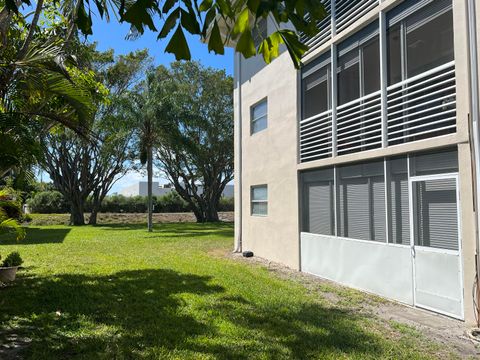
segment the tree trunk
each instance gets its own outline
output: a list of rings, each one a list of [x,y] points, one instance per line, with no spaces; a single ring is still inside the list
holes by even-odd
[[[197,205],[193,206],[192,205],[192,210],[196,218],[196,222],[199,223],[203,223],[207,220],[205,220],[205,216],[203,212],[201,210]]]
[[[97,223],[97,216],[100,209],[103,198],[95,191],[92,197],[92,206],[90,215],[89,220],[89,225],[96,225]]]
[[[153,154],[152,155],[153,150],[151,146],[148,149],[147,167],[148,179],[148,231],[151,232],[153,231],[153,222],[152,215],[153,209],[152,196],[152,192],[153,170],[153,158],[152,160]]]
[[[205,205],[206,215],[206,221],[209,222],[217,222],[219,221],[218,210],[218,205],[219,201],[214,199],[209,201],[207,200]]]
[[[96,225],[97,223],[98,208],[94,205],[93,204],[92,210],[90,214],[89,221],[89,225]]]
[[[83,203],[82,204],[72,201],[71,204],[70,221],[70,225],[76,225],[74,226],[81,225],[85,225]]]

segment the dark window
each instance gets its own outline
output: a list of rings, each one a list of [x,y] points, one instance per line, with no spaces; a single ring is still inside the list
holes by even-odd
[[[360,97],[360,82],[359,59],[359,53],[358,48],[356,48],[339,57],[338,64],[338,105],[341,105]]]
[[[388,36],[387,45],[388,49],[387,53],[388,57],[388,84],[390,85],[402,81],[401,50],[401,35],[400,26],[396,25],[388,30],[387,34]]]
[[[378,37],[373,40],[367,43],[363,48],[362,54],[363,62],[363,74],[364,84],[363,95],[367,95],[376,91],[380,89],[380,62],[379,45],[379,41]]]
[[[329,96],[330,93],[329,88],[330,84],[329,79],[330,65],[327,65],[304,78],[302,83],[303,87],[303,118],[308,118],[321,113],[329,109],[330,105]]]
[[[407,1],[391,11],[388,15],[389,20],[388,39],[388,63],[389,85],[402,81],[454,60],[453,18],[451,1],[445,0],[431,1],[428,5],[415,10],[420,5],[415,1]]]
[[[338,89],[338,105],[342,105],[376,91],[380,89],[380,61],[378,29],[378,22],[374,22],[350,38],[338,45],[338,67],[337,71],[338,75],[338,81],[337,85]]]
[[[412,77],[448,62],[454,60],[453,39],[453,23],[452,12],[451,10],[430,20],[421,19],[425,22],[417,21],[409,25],[406,36],[407,52],[407,61],[408,77]]]

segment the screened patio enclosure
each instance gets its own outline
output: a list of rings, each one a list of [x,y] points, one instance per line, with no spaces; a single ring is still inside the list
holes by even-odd
[[[458,163],[456,149],[449,149],[432,153],[412,154],[399,157],[345,165],[310,171],[301,174],[302,197],[301,202],[302,225],[301,238],[301,266],[303,271],[403,302],[432,310],[458,318],[463,319],[463,285],[462,276],[458,184]]]

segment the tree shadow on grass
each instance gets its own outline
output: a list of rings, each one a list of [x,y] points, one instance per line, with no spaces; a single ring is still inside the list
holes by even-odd
[[[3,245],[34,245],[43,244],[58,243],[62,243],[71,230],[70,228],[47,228],[29,227],[25,227],[26,233],[26,238],[20,241],[16,241],[14,234],[8,234],[3,238],[2,236],[1,243]]]
[[[103,358],[160,358],[173,354],[181,358],[197,358],[202,355],[225,359],[246,359],[259,357],[272,359],[329,356],[333,354],[354,355],[361,358],[372,357],[381,352],[380,339],[364,330],[356,315],[344,310],[326,308],[314,303],[298,301],[287,303],[273,299],[258,305],[241,295],[230,295],[223,287],[212,284],[211,277],[180,273],[166,269],[117,272],[109,276],[62,275],[50,278],[36,277],[21,277],[15,285],[0,291],[0,358],[8,360],[8,350],[1,350],[8,335],[27,339],[21,356],[45,359],[72,358],[92,359]]]
[[[192,317],[178,310],[184,305],[175,295],[183,293],[201,295],[224,291],[221,287],[208,284],[211,278],[187,274],[182,274],[169,270],[141,270],[120,272],[107,276],[61,275],[50,278],[28,277],[20,277],[15,285],[1,290],[0,307],[0,346],[5,338],[14,331],[16,336],[31,339],[25,349],[24,355],[39,358],[89,358],[127,356],[136,351],[141,352],[151,347],[160,346],[172,349],[184,339],[203,333],[207,330],[203,324]],[[9,331],[5,327],[13,322],[17,324]],[[0,350],[0,358],[4,358]]]
[[[234,232],[233,223],[226,223],[221,222],[217,223],[175,223],[155,224],[152,233],[147,233],[146,224],[119,224],[97,225],[101,228],[107,230],[145,230],[145,237],[156,237],[181,238],[214,236],[229,237],[233,237]]]

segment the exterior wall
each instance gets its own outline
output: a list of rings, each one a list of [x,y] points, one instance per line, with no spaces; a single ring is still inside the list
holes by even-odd
[[[139,194],[139,188],[140,184],[138,183],[131,185],[120,190],[119,193],[121,195],[129,197],[131,196],[135,196]]]
[[[135,184],[127,187],[121,190],[119,194],[130,197],[131,196],[147,196],[148,192],[148,183],[143,181],[142,181]],[[170,188],[161,188],[158,182],[152,182],[152,194],[155,196],[161,196],[167,194],[173,190]]]
[[[241,114],[242,163],[241,167],[242,187],[242,250],[251,250],[258,256],[283,263],[293,268],[299,269],[298,214],[297,172],[296,168],[297,160],[297,74],[287,53],[283,53],[268,66],[264,66],[260,58],[236,60],[236,68],[240,75],[237,79],[236,95],[241,90],[241,105],[236,96],[236,125],[240,124],[239,118]],[[250,216],[250,186],[268,184],[268,216]],[[268,128],[250,136],[250,116],[251,106],[264,98],[268,98]],[[238,182],[239,163],[240,159],[237,151],[236,156],[237,173],[235,177]],[[239,130],[237,125],[237,147]]]
[[[475,175],[472,166],[469,119],[471,114],[469,44],[468,34],[467,9],[468,0],[453,0],[457,97],[457,133],[435,138],[303,163],[297,163],[297,128],[300,111],[298,99],[298,77],[287,54],[283,54],[270,65],[261,67],[256,60],[236,60],[237,86],[235,90],[236,110],[236,147],[242,145],[241,157],[236,153],[236,185],[242,179],[242,188],[236,187],[236,240],[241,236],[244,250],[252,250],[258,256],[283,263],[294,268],[299,268],[301,250],[302,262],[315,249],[314,236],[302,235],[302,249],[299,249],[298,172],[321,167],[451,146],[457,146],[459,161],[459,179],[464,310],[466,324],[474,324],[475,314],[472,290],[476,272],[475,259],[477,242],[476,217],[473,200]],[[384,283],[392,282],[398,286],[398,291],[377,286],[377,279],[373,280],[373,285],[359,283],[357,279],[349,278],[346,273],[328,273],[327,265],[334,267],[336,263],[316,264],[307,261],[303,270],[314,273],[323,273],[325,277],[407,303],[413,303],[405,291],[406,278],[398,278],[398,274],[390,274],[381,268],[371,273],[370,278],[382,273],[378,280]],[[304,58],[308,62],[354,33],[362,24],[366,24],[377,18],[379,10],[386,11],[402,2],[402,0],[386,0],[381,2],[380,6]],[[268,96],[268,129],[250,137],[250,106]],[[250,216],[250,185],[268,184],[268,217]],[[407,264],[406,254],[401,253],[405,248],[395,247],[384,252],[385,245],[371,244],[375,251],[363,260],[381,263],[393,256],[398,256],[398,261]],[[327,237],[323,237],[334,259],[340,257],[348,269],[348,259],[356,245],[346,239],[336,247]],[[477,20],[477,48],[473,49],[480,57],[480,5],[475,0]],[[480,74],[480,61],[477,68]],[[368,273],[368,264],[364,270]]]

